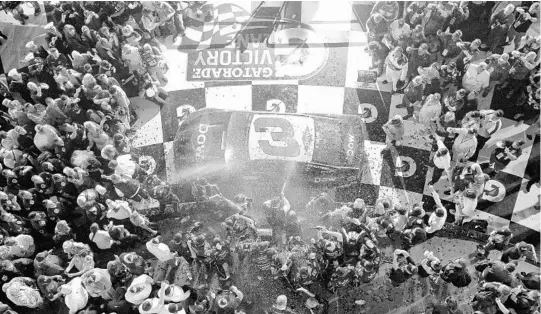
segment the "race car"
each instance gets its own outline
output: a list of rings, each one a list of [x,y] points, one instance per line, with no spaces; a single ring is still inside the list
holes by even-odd
[[[175,169],[180,169],[178,175],[186,180],[190,177],[235,176],[239,175],[248,178],[289,176],[294,179],[317,184],[335,183],[360,179],[361,169],[365,165],[364,140],[368,138],[362,117],[353,115],[301,114],[243,111],[232,111],[210,108],[206,108],[191,113],[180,123],[174,142]]]

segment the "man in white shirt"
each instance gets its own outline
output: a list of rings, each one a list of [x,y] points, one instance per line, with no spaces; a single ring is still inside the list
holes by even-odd
[[[172,253],[169,247],[169,246],[164,243],[160,242],[162,241],[161,235],[150,240],[146,243],[146,247],[149,252],[153,254],[156,258],[162,262],[166,262],[176,257],[176,254]]]
[[[108,209],[106,216],[110,219],[122,220],[130,218],[132,214],[132,210],[128,202],[122,200],[118,200],[112,201],[114,200],[107,199],[106,202]]]
[[[100,230],[98,225],[97,223],[93,223],[90,227],[91,234],[90,232],[89,237],[89,239],[95,243],[99,249],[103,250],[110,249],[115,242],[111,237],[107,231],[101,230]]]
[[[464,88],[469,92],[474,92],[476,95],[480,93],[481,90],[487,88],[489,85],[490,78],[490,74],[487,70],[487,64],[484,62],[477,64],[470,64],[467,66],[467,70],[464,75],[462,83]]]
[[[437,231],[442,229],[446,221],[447,217],[447,211],[441,202],[440,198],[438,194],[434,189],[432,185],[427,186],[433,197],[437,207],[435,211],[431,214],[428,222],[428,226],[425,230],[428,234],[432,234]]]
[[[476,191],[468,188],[459,197],[459,201],[456,205],[455,216],[455,224],[460,225],[471,220],[475,214],[475,210],[478,203]]]
[[[178,262],[176,258],[178,255],[178,253],[172,253],[168,245],[162,242],[161,236],[156,236],[158,237],[153,238],[146,243],[146,247],[148,251],[156,257],[160,262],[165,262],[168,266],[164,278],[168,277],[170,272],[174,267],[178,266]]]
[[[449,151],[441,140],[438,137],[437,141],[437,145],[438,149],[435,154],[433,158],[433,175],[429,185],[433,185],[434,183],[438,182],[441,177],[443,172],[446,171],[448,179],[450,180],[451,176],[451,157]],[[449,181],[449,184],[452,185],[453,184]]]
[[[468,160],[475,152],[477,145],[477,140],[476,136],[478,131],[476,128],[453,128],[449,127],[447,130],[448,134],[452,132],[459,135],[455,139],[452,147],[453,155],[453,160],[458,162]]]
[[[396,42],[404,38],[409,38],[411,33],[411,29],[409,25],[405,23],[404,19],[400,18],[392,22],[389,27],[391,35],[394,41]]]

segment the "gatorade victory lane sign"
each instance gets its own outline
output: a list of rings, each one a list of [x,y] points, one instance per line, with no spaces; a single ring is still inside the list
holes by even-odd
[[[324,38],[314,31],[312,27],[294,20],[254,18],[250,19],[250,13],[235,4],[223,4],[206,8],[207,15],[204,21],[200,19],[193,21],[186,31],[186,35],[179,49],[188,53],[187,81],[259,80],[295,80],[304,79],[314,75],[322,69],[328,58],[328,48],[324,43]],[[277,25],[276,30],[272,31],[273,24]]]

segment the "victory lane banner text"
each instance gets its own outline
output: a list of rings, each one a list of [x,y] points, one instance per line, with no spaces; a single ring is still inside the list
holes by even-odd
[[[189,53],[188,58],[187,81],[193,81],[232,80],[261,80],[278,79],[275,74],[276,70],[274,57],[264,44],[252,45],[242,53],[239,49],[232,48],[212,49],[207,49]]]

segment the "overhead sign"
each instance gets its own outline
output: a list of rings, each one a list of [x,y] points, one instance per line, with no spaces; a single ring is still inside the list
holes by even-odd
[[[304,79],[314,75],[320,71],[326,63],[328,58],[328,49],[323,38],[308,25],[292,20],[278,20],[282,29],[278,30],[271,30],[274,19],[256,18],[246,21],[246,15],[242,14],[243,19],[233,21],[223,20],[223,16],[230,16],[221,12],[228,12],[232,10],[240,17],[240,9],[235,4],[221,4],[215,8],[213,18],[207,21],[199,21],[198,27],[202,30],[187,30],[185,39],[179,49],[188,53],[187,81],[259,80],[287,80]]]

